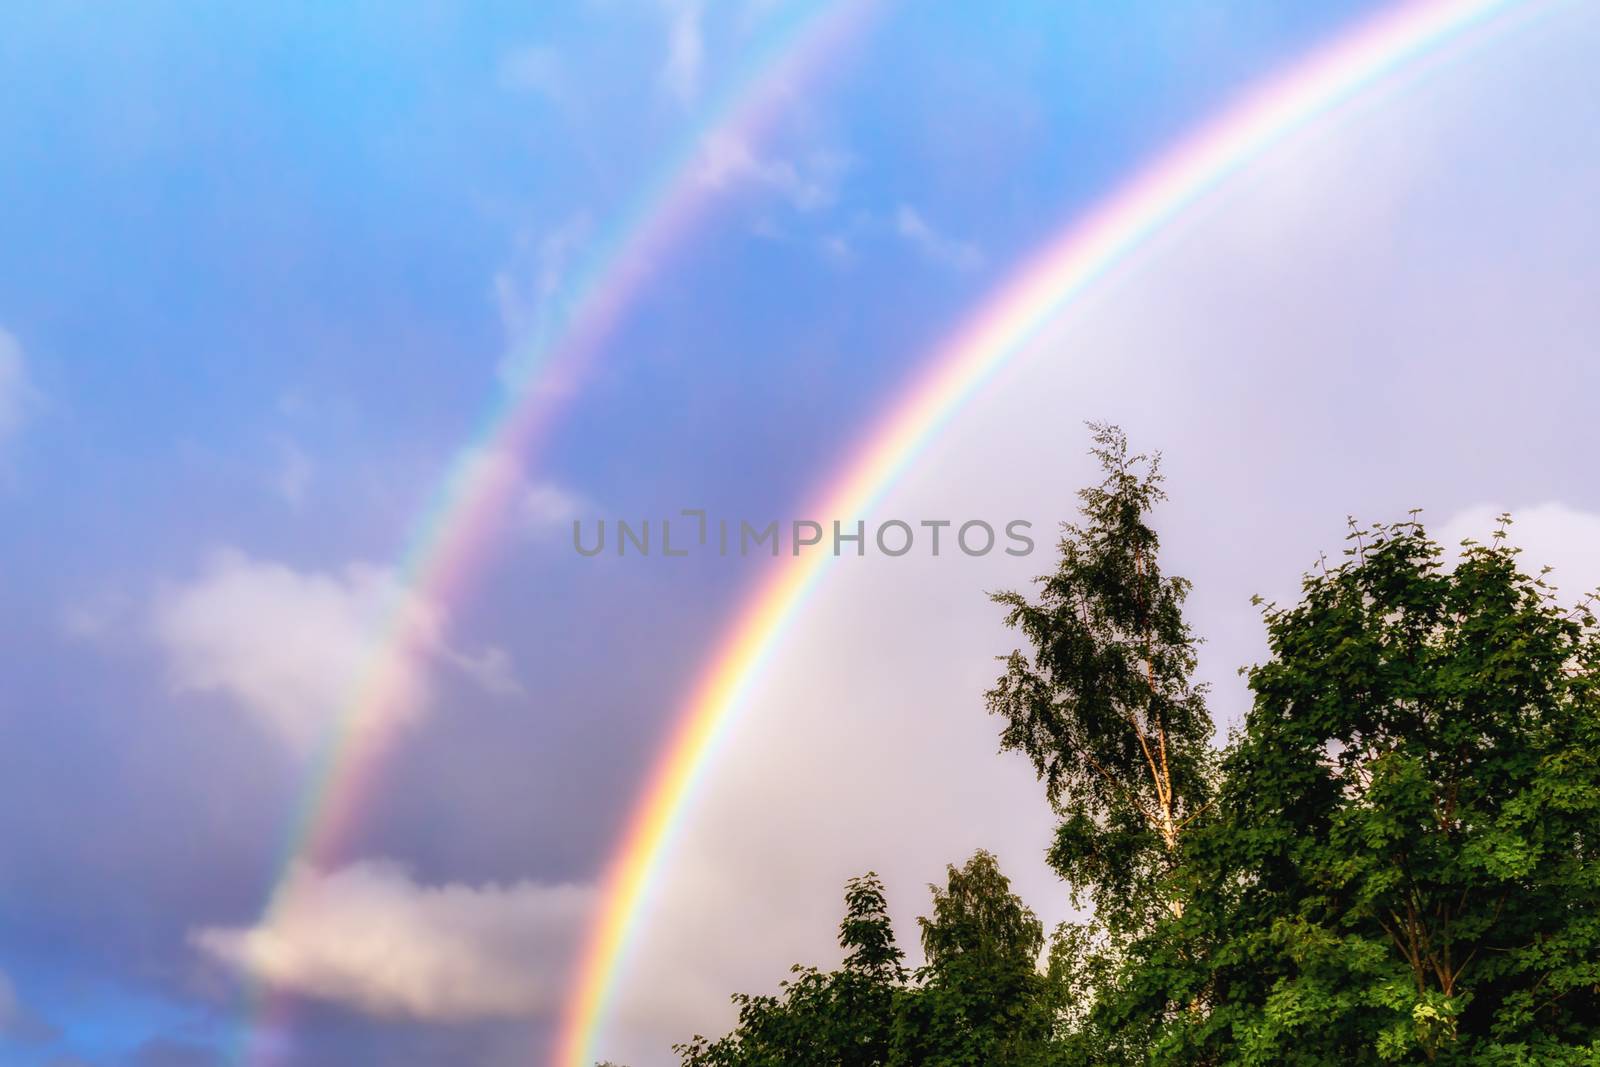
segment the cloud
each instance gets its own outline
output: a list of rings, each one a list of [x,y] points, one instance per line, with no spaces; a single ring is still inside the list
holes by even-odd
[[[0,327],[0,440],[20,429],[36,394],[29,383],[22,347],[12,334]]]
[[[477,487],[477,491],[496,495],[511,502],[513,517],[527,533],[540,533],[565,526],[571,521],[595,510],[595,503],[581,492],[553,481],[531,482],[523,474],[521,461],[507,450],[485,446],[469,452],[461,463],[460,479]]]
[[[938,232],[916,211],[908,205],[902,203],[896,211],[895,224],[896,232],[932,262],[958,270],[973,270],[982,266],[984,259],[981,249],[974,244],[953,239]]]
[[[698,94],[704,58],[704,44],[702,28],[703,7],[699,0],[669,0],[667,5],[668,17],[667,55],[661,75],[662,83],[678,101],[688,103]]]
[[[530,528],[539,529],[555,526],[565,526],[591,507],[588,500],[580,494],[553,483],[545,482],[529,486],[523,494],[521,509],[525,524]]]
[[[515,390],[525,388],[536,373],[546,369],[548,348],[562,334],[570,308],[563,304],[565,285],[574,260],[588,241],[591,229],[588,215],[580,213],[542,234],[521,233],[509,262],[493,276],[492,285],[495,302],[508,346],[496,369],[505,387]],[[537,384],[551,388],[550,379],[541,377]]]
[[[506,885],[421,885],[402,867],[383,861],[362,861],[325,874],[302,865],[292,873],[273,916],[252,928],[200,928],[189,935],[193,945],[214,959],[252,975],[280,990],[341,1004],[370,1015],[438,1022],[544,1015],[557,1005],[571,958],[595,898],[590,887],[519,882]]]
[[[594,512],[597,506],[589,497],[579,491],[550,480],[532,482],[523,474],[521,461],[505,449],[486,447],[474,450],[462,461],[461,480],[476,485],[479,491],[496,495],[510,502],[514,519],[525,532],[537,534],[563,528],[573,520]]]
[[[697,175],[704,186],[720,191],[745,181],[781,194],[799,211],[815,211],[831,205],[837,198],[839,181],[848,167],[848,159],[839,153],[823,150],[811,152],[798,162],[781,159],[767,159],[757,155],[743,139],[726,133],[709,136],[701,148]]]
[[[362,731],[383,731],[415,722],[428,708],[431,696],[428,662],[433,656],[468,668],[466,673],[494,691],[504,691],[510,668],[497,649],[467,657],[444,642],[442,613],[404,586],[389,569],[357,562],[336,573],[301,572],[281,563],[255,559],[234,549],[215,552],[196,579],[163,589],[150,612],[153,633],[167,654],[170,677],[176,691],[220,694],[295,752],[308,752],[351,707],[360,706],[363,717],[354,726]]]
[[[483,690],[493,696],[510,697],[522,695],[527,691],[516,675],[513,663],[508,653],[500,646],[491,646],[478,653],[464,653],[450,650],[445,653],[446,659]]]
[[[1600,514],[1582,511],[1555,500],[1525,509],[1476,504],[1455,514],[1441,526],[1429,531],[1450,551],[1467,538],[1486,544],[1499,526],[1498,516],[1509,513],[1513,520],[1506,540],[1523,551],[1518,563],[1525,572],[1537,574],[1543,566],[1553,568],[1545,580],[1556,588],[1563,601],[1572,602],[1600,588]]]

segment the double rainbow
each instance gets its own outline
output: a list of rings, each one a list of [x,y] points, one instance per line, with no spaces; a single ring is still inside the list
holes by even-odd
[[[399,595],[335,722],[319,746],[290,820],[275,881],[259,922],[269,928],[289,905],[300,869],[334,863],[384,761],[389,736],[379,727],[405,695],[409,662],[427,652],[429,625],[409,604],[446,605],[462,594],[521,483],[516,475],[551,424],[564,394],[596,354],[618,318],[718,196],[712,152],[750,150],[783,112],[790,98],[876,14],[878,0],[802,0],[765,15],[759,38],[751,42],[740,69],[633,202],[596,242],[544,329],[520,340],[505,362],[506,385],[414,522],[397,569]],[[228,1061],[248,1064],[271,1058],[288,1003],[257,978],[246,977],[244,1023],[236,1032]]]
[[[1220,184],[1284,140],[1401,69],[1442,54],[1448,47],[1507,23],[1517,0],[1419,0],[1377,16],[1268,82],[1163,155],[1025,263],[931,359],[928,371],[909,389],[807,513],[853,519],[867,512],[965,401],[1009,358],[1098,280]],[[655,766],[607,875],[602,904],[579,968],[553,1059],[561,1067],[590,1067],[637,925],[696,788],[755,679],[826,566],[826,553],[796,557],[759,589],[739,614],[689,699],[675,733]]]

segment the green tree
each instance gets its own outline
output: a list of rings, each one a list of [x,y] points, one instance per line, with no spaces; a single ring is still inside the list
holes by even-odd
[[[778,997],[739,997],[740,1026],[725,1039],[680,1046],[686,1067],[1048,1065],[1600,1064],[1600,628],[1589,602],[1563,608],[1542,576],[1525,575],[1501,532],[1487,545],[1468,542],[1453,567],[1415,519],[1352,532],[1344,561],[1306,575],[1298,604],[1264,609],[1271,656],[1248,673],[1254,702],[1223,753],[1212,749],[1203,691],[1192,683],[1196,642],[1181,613],[1188,583],[1161,574],[1148,513],[1162,497],[1156,460],[1130,454],[1120,430],[1093,427],[1105,480],[1082,494],[1082,522],[1064,527],[1059,565],[1033,602],[1013,592],[996,596],[1032,648],[1012,653],[987,703],[1006,720],[1001,745],[1029,755],[1060,820],[1049,855],[1054,868],[1096,908],[1091,922],[1058,930],[1041,971],[1044,932],[987,852],[950,871],[920,929],[927,963],[908,978],[874,877],[850,883],[839,972],[799,969]]]
[[[896,997],[905,979],[903,956],[894,939],[881,881],[871,872],[846,884],[846,914],[838,935],[846,956],[840,969],[831,973],[797,965],[777,996],[734,995],[740,1021],[732,1033],[713,1041],[697,1035],[690,1043],[674,1046],[684,1067],[877,1067],[888,1062]]]
[[[987,696],[989,710],[1005,719],[1001,747],[1029,755],[1061,820],[1049,859],[1077,893],[1086,889],[1103,915],[1118,914],[1120,928],[1142,929],[1154,920],[1149,908],[1182,909],[1168,877],[1178,862],[1181,835],[1207,803],[1213,729],[1202,688],[1192,682],[1198,643],[1182,613],[1189,582],[1162,574],[1158,562],[1159,539],[1147,517],[1164,496],[1158,456],[1130,455],[1125,434],[1115,427],[1092,424],[1093,449],[1106,475],[1100,485],[1080,492],[1082,522],[1064,525],[1056,571],[1042,578],[1037,602],[1011,591],[992,596],[1007,609],[1006,622],[1028,638],[1032,654],[1014,650],[1005,660],[1005,672]]]
[[[1042,924],[1015,894],[993,855],[980,850],[962,868],[949,867],[946,887],[933,886],[933,915],[919,919],[927,964],[919,971],[917,985],[903,994],[896,1022],[894,1063],[922,1067],[961,1067],[968,1064],[1021,1065],[1046,1063],[1056,1008],[1050,976],[1039,971],[1038,963],[1044,940]]]
[[[1600,650],[1589,607],[1563,609],[1543,580],[1521,573],[1504,538],[1472,545],[1452,570],[1417,521],[1353,531],[1346,560],[1307,576],[1299,605],[1265,610],[1272,657],[1249,674],[1256,701],[1225,759],[1218,815],[1197,834],[1188,853],[1194,908],[1170,933],[1204,945],[1189,956],[1203,973],[1173,983],[1207,990],[1207,1012],[1170,1018],[1165,1049],[1170,1062],[1323,1064],[1377,1062],[1527,1064],[1600,1062]],[[1168,959],[1170,979],[1185,961]]]
[[[1016,896],[992,855],[980,851],[961,868],[949,867],[947,886],[933,888],[933,915],[919,920],[927,963],[908,977],[888,920],[881,883],[871,874],[848,883],[846,894],[847,913],[839,934],[846,960],[837,972],[797,966],[777,996],[736,995],[739,1021],[732,1033],[714,1041],[701,1037],[675,1047],[685,1067],[959,1067],[980,1063],[997,1067],[1041,1067],[1049,1063],[1062,986],[1037,964],[1045,937],[1037,918]]]

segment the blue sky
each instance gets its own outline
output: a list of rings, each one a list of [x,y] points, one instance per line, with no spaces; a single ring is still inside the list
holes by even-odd
[[[324,708],[322,682],[366,637],[416,515],[503,388],[497,367],[640,190],[702,124],[751,43],[790,0],[720,4],[592,0],[570,4],[122,5],[14,5],[0,14],[0,739],[0,1052],[5,1063],[149,1067],[221,1063],[239,1016],[236,956],[196,932],[249,928],[271,886],[306,763],[294,739]],[[411,680],[410,719],[348,845],[348,869],[306,875],[355,911],[388,906],[435,933],[471,913],[544,916],[508,939],[528,955],[507,1001],[441,1009],[407,990],[364,988],[336,964],[279,975],[294,1004],[282,1065],[541,1063],[574,929],[678,704],[761,561],[577,559],[563,525],[573,515],[655,516],[694,506],[759,519],[793,515],[951,330],[1030,251],[1178,135],[1256,81],[1381,4],[1165,3],[891,4],[808,74],[750,152],[751,166],[716,189],[689,234],[667,252],[567,396],[544,447],[519,461],[523,492],[464,597],[415,607],[438,627]],[[1446,272],[1450,231],[1500,235],[1479,291],[1519,294],[1530,278],[1589,278],[1570,209],[1493,227],[1533,185],[1587,172],[1600,152],[1558,93],[1538,118],[1500,114],[1532,147],[1464,177],[1449,152],[1469,142],[1444,120],[1408,152],[1376,134],[1371,197],[1423,196],[1489,213],[1470,224],[1420,210],[1408,282]],[[1486,502],[1600,508],[1573,472],[1539,458],[1572,446],[1539,407],[1581,403],[1593,378],[1551,340],[1549,374],[1449,398],[1467,407],[1498,396],[1527,450],[1493,471],[1459,454],[1410,472],[1457,510]],[[1532,32],[1449,75],[1514,100],[1549,37]],[[1333,274],[1282,299],[1281,308],[1362,306],[1381,337],[1385,306]],[[1275,211],[1302,189],[1308,211],[1344,203],[1325,169],[1269,181]],[[1103,413],[1069,402],[1038,417],[1067,427],[1109,413],[1162,440],[1163,426],[1138,405]],[[1376,111],[1456,114],[1470,95],[1397,90]],[[1575,337],[1582,314],[1547,282],[1541,338]],[[1041,519],[1058,519],[1072,477],[1040,473]],[[1282,404],[1320,380],[1311,370],[1285,377],[1261,403]],[[416,908],[423,886],[461,886],[460,907]],[[700,1024],[664,1009],[640,1035]],[[311,651],[279,646],[301,628]],[[1442,377],[1426,360],[1407,381]]]

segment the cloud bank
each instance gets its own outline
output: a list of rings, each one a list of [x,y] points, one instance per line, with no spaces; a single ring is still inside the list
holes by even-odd
[[[213,960],[251,974],[276,989],[342,1005],[375,1016],[452,1023],[491,1018],[531,1017],[547,1013],[559,1001],[565,970],[594,898],[589,887],[522,882],[506,885],[420,885],[403,867],[383,861],[362,861],[325,874],[299,865],[284,888],[283,905],[261,924],[240,928],[212,927],[193,931],[190,942]]]
[[[516,688],[505,653],[493,648],[472,655],[454,650],[444,641],[444,618],[438,609],[404,586],[392,570],[357,561],[334,573],[306,572],[230,549],[216,552],[194,580],[168,587],[156,599],[150,615],[153,634],[166,653],[171,683],[176,691],[220,695],[296,753],[307,753],[349,709],[358,707],[363,715],[354,728],[375,733],[414,722],[429,709],[433,693],[428,667],[434,658],[452,663],[493,692],[515,692]]]

